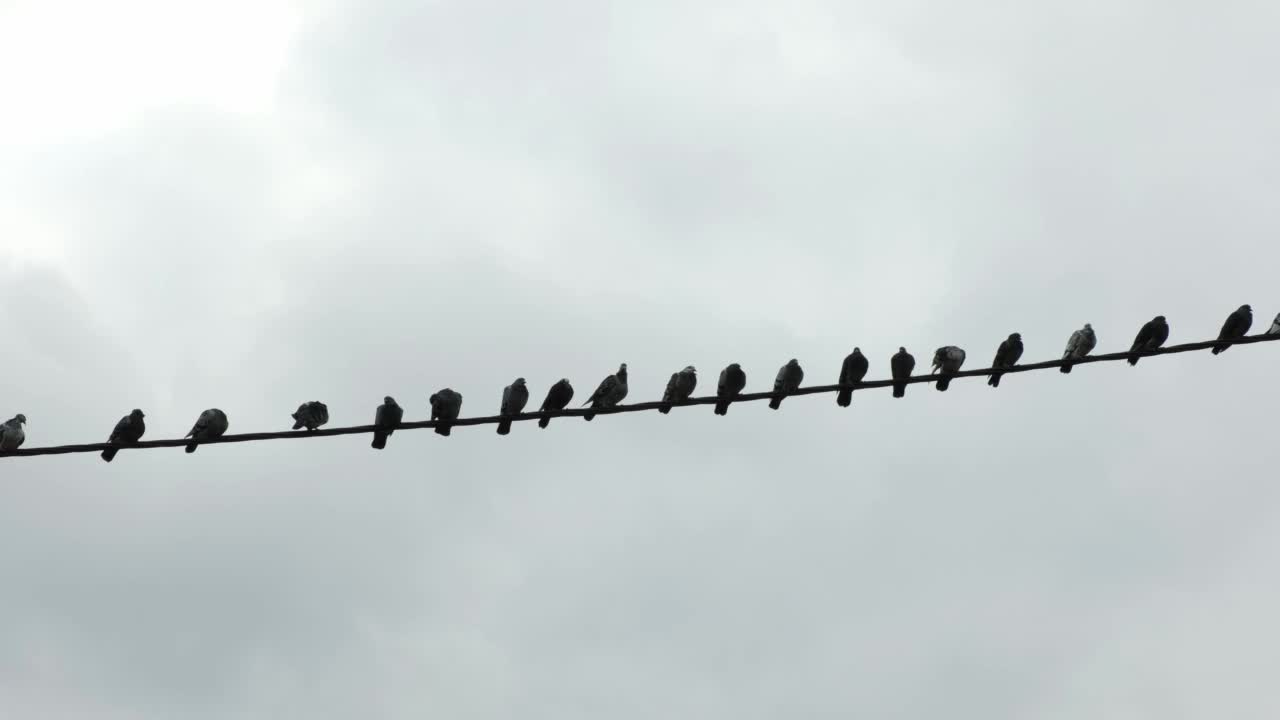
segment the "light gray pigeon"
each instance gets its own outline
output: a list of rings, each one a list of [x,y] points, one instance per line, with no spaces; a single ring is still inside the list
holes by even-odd
[[[109,436],[108,442],[116,446],[133,444],[140,440],[145,431],[144,412],[139,409],[133,409],[130,414],[120,419]],[[102,451],[101,456],[104,461],[111,462],[117,454],[119,447],[109,447]]]
[[[186,445],[185,452],[194,453],[198,446],[198,442],[218,438],[226,432],[229,426],[229,422],[225,413],[219,409],[214,408],[203,411],[190,431],[186,436],[194,441]]]
[[[1224,323],[1217,340],[1224,341],[1236,340],[1245,336],[1252,325],[1252,314],[1251,307],[1246,304],[1231,313]],[[1214,346],[1211,352],[1216,356],[1230,347],[1230,342],[1221,342]]]
[[[301,404],[297,411],[290,416],[294,419],[293,431],[304,427],[309,431],[314,431],[319,427],[327,424],[329,417],[327,406],[319,401],[312,401]]]
[[[388,438],[394,431],[396,426],[403,421],[403,410],[391,396],[386,396],[382,405],[377,408],[375,416],[375,429],[371,447],[378,449],[384,449]]]
[[[787,395],[799,388],[803,379],[804,373],[797,360],[793,358],[780,368],[775,378],[774,391],[774,396],[769,403],[769,407],[774,410],[779,409],[782,401]]]
[[[565,409],[573,399],[574,389],[568,379],[563,378],[551,386],[540,408],[540,412],[557,412]],[[539,419],[538,424],[540,428],[545,429],[549,424],[551,418],[547,415]]]
[[[1271,335],[1275,335],[1280,334],[1280,314],[1277,314],[1266,334]]]
[[[658,411],[663,414],[668,414],[674,404],[687,400],[695,390],[697,381],[696,370],[694,366],[690,365],[678,372],[672,374],[667,385],[662,400],[663,404]]]
[[[1086,356],[1096,347],[1096,336],[1090,324],[1086,323],[1081,329],[1073,332],[1069,339],[1063,354],[1063,363],[1060,367],[1060,373],[1070,373],[1073,365],[1072,361]]]
[[[19,413],[9,420],[0,425],[0,451],[15,450],[21,447],[25,440],[25,433],[23,427],[27,420],[24,414]]]
[[[959,371],[966,357],[965,351],[957,346],[944,346],[936,350],[932,363],[934,374],[941,374],[935,384],[938,391],[946,391],[954,374]]]
[[[904,398],[907,384],[906,380],[910,379],[916,363],[914,357],[906,351],[901,345],[899,350],[891,359],[891,374],[894,381],[892,394],[894,398]]]
[[[429,400],[432,409],[431,421],[441,421],[435,428],[436,433],[443,436],[449,436],[451,432],[451,422],[456,420],[459,416],[463,398],[461,394],[449,388],[445,388],[432,395]]]
[[[717,401],[714,413],[722,416],[727,415],[727,411],[732,400],[740,394],[745,387],[746,383],[745,373],[738,363],[731,363],[722,370],[719,379],[717,391]]]
[[[842,364],[841,370],[839,375],[838,384],[842,386],[850,386],[861,382],[869,370],[869,360],[861,353],[859,348],[855,347],[852,353],[846,357]],[[848,407],[851,403],[853,389],[849,387],[842,387],[837,393],[837,404],[842,407]]]
[[[601,409],[614,407],[628,395],[627,364],[623,362],[616,373],[605,378],[584,405],[590,404],[592,409]],[[589,411],[583,415],[584,420],[591,421],[596,414]]]
[[[500,408],[500,414],[504,419],[500,421],[497,427],[497,434],[506,435],[510,432],[512,423],[509,417],[522,413],[529,399],[529,392],[527,388],[525,379],[521,377],[516,379],[512,384],[505,387],[503,393]]]

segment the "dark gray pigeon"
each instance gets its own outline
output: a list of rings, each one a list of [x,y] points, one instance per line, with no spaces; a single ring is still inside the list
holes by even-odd
[[[219,409],[214,408],[203,411],[190,431],[185,437],[190,437],[193,441],[185,446],[186,453],[195,453],[199,442],[217,438],[226,432],[229,426],[229,422],[225,413]]]
[[[1127,360],[1131,366],[1136,366],[1139,360],[1138,353],[1160,348],[1167,340],[1169,335],[1169,327],[1164,316],[1160,315],[1145,323],[1139,331],[1131,347],[1129,356]]]
[[[1266,334],[1271,335],[1275,335],[1280,334],[1280,314],[1277,314]]]
[[[313,431],[328,423],[329,417],[327,406],[319,401],[311,401],[301,404],[297,411],[290,416],[295,420],[292,430],[298,430],[305,427],[309,431]]]
[[[797,360],[793,358],[780,368],[775,378],[774,391],[774,396],[769,403],[769,407],[774,410],[779,409],[781,403],[785,396],[793,392],[800,387],[803,379],[804,373]]]
[[[1230,314],[1224,323],[1217,340],[1222,341],[1231,341],[1244,337],[1248,332],[1252,324],[1252,313],[1251,308],[1247,303]],[[1221,342],[1213,347],[1212,354],[1217,355],[1230,347],[1230,342]]]
[[[893,388],[893,397],[898,398],[904,397],[907,384],[905,381],[910,378],[916,363],[914,357],[907,352],[903,346],[891,359],[891,373],[894,381]]]
[[[935,384],[937,391],[946,391],[954,374],[959,371],[966,357],[965,351],[957,346],[944,346],[936,350],[932,365],[935,374],[941,374]]]
[[[745,387],[746,383],[745,373],[738,363],[732,363],[722,370],[719,379],[717,391],[718,401],[714,409],[715,414],[723,416],[727,414],[728,408],[733,399],[741,393]]]
[[[25,440],[25,432],[23,426],[27,421],[24,414],[19,413],[9,420],[0,425],[0,451],[11,450],[15,450],[21,447]]]
[[[449,388],[445,388],[432,395],[429,400],[432,409],[431,416],[431,421],[440,421],[435,428],[435,433],[448,437],[451,433],[451,421],[456,421],[459,416],[463,399],[461,394]]]
[[[1024,350],[1022,339],[1019,333],[1010,334],[999,346],[992,364],[992,368],[1009,368],[1015,366],[1022,355]],[[998,387],[1003,373],[994,371],[988,378],[988,386]]]
[[[513,383],[504,388],[500,410],[500,415],[504,418],[498,423],[497,434],[506,435],[511,431],[512,421],[506,418],[522,413],[529,399],[529,392],[527,388],[525,379],[521,377],[516,379]]]
[[[1065,374],[1070,373],[1073,365],[1072,361],[1086,356],[1096,347],[1096,337],[1090,324],[1086,323],[1082,329],[1074,331],[1070,336],[1063,355],[1064,362],[1060,367],[1060,372]]]
[[[573,387],[568,379],[562,379],[551,386],[540,408],[540,412],[558,412],[564,410],[572,400],[574,393]],[[551,418],[547,415],[538,420],[539,427],[545,429],[549,424]]]
[[[697,382],[696,369],[691,365],[678,372],[672,374],[667,385],[662,400],[663,404],[658,411],[663,414],[668,414],[674,403],[682,402],[688,399],[695,390]]]
[[[388,438],[402,421],[404,412],[392,396],[386,396],[382,405],[378,406],[375,416],[375,427],[374,436],[371,445],[374,449],[385,449]]]
[[[855,347],[852,353],[845,358],[842,364],[838,380],[838,384],[842,386],[850,386],[861,382],[869,370],[869,360],[861,353],[859,348]],[[842,387],[837,394],[837,404],[842,407],[850,407],[853,391],[852,387]]]
[[[145,431],[144,412],[139,409],[133,409],[129,415],[125,416],[118,421],[109,437],[107,442],[117,446],[134,444],[140,440]],[[119,447],[110,447],[102,450],[101,457],[105,462],[111,462],[117,454]]]
[[[616,373],[605,378],[584,405],[590,405],[592,409],[601,409],[614,407],[628,395],[627,363],[622,363]],[[583,416],[586,421],[594,419],[595,413],[589,411]]]

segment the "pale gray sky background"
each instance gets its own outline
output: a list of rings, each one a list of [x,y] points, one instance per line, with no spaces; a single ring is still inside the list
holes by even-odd
[[[1103,351],[1122,349],[1155,313],[1168,315],[1174,343],[1213,336],[1228,312],[1248,301],[1262,326],[1280,309],[1277,2],[718,2],[287,0],[0,1],[0,415],[27,414],[29,446],[101,440],[131,407],[146,409],[150,438],[181,436],[205,407],[226,409],[233,432],[284,429],[300,401],[326,400],[335,424],[367,423],[384,393],[423,419],[430,393],[447,384],[465,394],[464,414],[496,411],[503,385],[523,374],[536,401],[563,375],[584,395],[621,361],[630,364],[632,399],[657,399],[670,372],[695,363],[705,390],[727,362],[743,363],[752,389],[766,389],[779,364],[798,357],[812,382],[833,382],[843,355],[860,345],[880,378],[899,344],[925,363],[936,346],[958,343],[984,366],[1005,334],[1021,331],[1030,361],[1056,357],[1072,329],[1091,321]],[[507,439],[487,428],[398,434],[381,454],[364,437],[123,453],[109,466],[93,455],[0,460],[0,716],[19,718],[903,718],[1272,718],[1280,711],[1273,681],[1280,662],[1280,488],[1275,481],[1275,347],[1271,345],[1006,378],[999,391],[962,379],[945,394],[914,385],[904,402],[870,391],[841,411],[830,395],[791,399],[776,413],[754,403],[716,419],[708,408],[517,426]]]

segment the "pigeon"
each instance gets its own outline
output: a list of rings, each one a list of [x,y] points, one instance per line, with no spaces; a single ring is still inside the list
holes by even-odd
[[[25,440],[25,433],[23,427],[27,420],[24,414],[19,413],[9,420],[0,425],[0,451],[16,450],[22,445]]]
[[[727,414],[728,408],[732,399],[740,394],[745,387],[746,383],[745,373],[738,363],[732,363],[722,370],[719,379],[717,391],[718,401],[714,409],[715,414],[723,416]]]
[[[1278,313],[1271,326],[1265,334],[1271,335],[1275,335],[1280,334],[1280,315]]]
[[[672,374],[666,387],[662,400],[663,404],[658,410],[663,414],[668,414],[674,403],[683,402],[691,396],[696,387],[697,379],[695,367],[690,365],[678,372]]]
[[[1064,362],[1060,367],[1060,371],[1065,374],[1070,373],[1072,368],[1072,361],[1086,356],[1093,350],[1096,344],[1096,337],[1090,324],[1086,323],[1082,329],[1074,331],[1069,339],[1063,355]]]
[[[512,422],[508,417],[522,413],[529,399],[529,392],[527,388],[525,379],[521,377],[516,379],[512,384],[504,388],[500,410],[500,415],[504,417],[497,426],[497,434],[506,435],[510,433]]]
[[[309,431],[313,431],[323,425],[327,424],[329,417],[327,406],[319,401],[312,401],[301,404],[297,411],[290,416],[295,420],[292,430],[298,430],[304,427]]]
[[[843,386],[849,386],[861,382],[869,370],[869,360],[861,353],[859,348],[855,347],[852,353],[844,359],[839,376],[838,383]],[[837,404],[842,407],[848,407],[851,403],[853,389],[849,387],[842,387],[837,394]]]
[[[769,403],[769,408],[778,410],[784,397],[799,388],[803,379],[804,373],[797,360],[793,358],[780,368],[775,379],[774,390],[774,396]]]
[[[190,437],[194,441],[186,445],[185,449],[186,453],[194,453],[198,446],[198,442],[218,438],[226,432],[229,426],[229,422],[225,413],[219,409],[213,408],[202,412],[191,430],[185,437]]]
[[[557,412],[565,409],[573,398],[574,390],[569,380],[563,378],[551,386],[539,412]],[[551,418],[547,415],[538,420],[539,427],[545,429],[549,424]]]
[[[130,414],[120,419],[111,433],[107,442],[113,445],[127,445],[135,443],[142,437],[145,431],[144,412],[139,409],[133,409]],[[119,447],[110,447],[102,450],[101,457],[105,462],[111,462],[117,454]]]
[[[1000,344],[992,364],[992,368],[1007,368],[1015,366],[1022,355],[1024,348],[1020,334],[1015,332]],[[993,372],[988,379],[988,385],[998,388],[1003,372]]]
[[[622,363],[616,374],[608,376],[601,382],[597,389],[583,405],[590,404],[592,409],[609,408],[614,407],[628,395],[627,367],[626,363]],[[583,416],[584,420],[591,421],[596,414],[589,411]]]
[[[1128,363],[1135,367],[1139,360],[1139,352],[1156,349],[1162,346],[1168,338],[1169,328],[1165,317],[1161,315],[1144,324],[1138,333],[1131,347]]]
[[[946,391],[953,376],[960,368],[965,360],[966,354],[964,350],[956,346],[944,346],[936,350],[932,365],[934,373],[941,373],[935,384],[938,391]]]
[[[451,432],[451,422],[458,419],[463,399],[461,394],[449,388],[445,388],[432,395],[429,399],[432,410],[431,421],[441,421],[435,428],[436,433],[443,436],[449,436]]]
[[[910,378],[916,362],[913,356],[908,353],[903,346],[891,359],[891,372],[893,380],[893,397],[898,398],[904,397],[907,383],[905,381]]]
[[[1245,337],[1252,324],[1252,313],[1251,308],[1247,303],[1231,313],[1225,321],[1218,337],[1218,341],[1230,341]],[[1215,356],[1230,347],[1230,342],[1221,342],[1213,347],[1212,352]]]
[[[375,429],[371,447],[378,449],[385,449],[388,437],[393,433],[396,426],[400,424],[403,418],[403,410],[391,396],[386,396],[382,405],[378,406],[375,416]]]

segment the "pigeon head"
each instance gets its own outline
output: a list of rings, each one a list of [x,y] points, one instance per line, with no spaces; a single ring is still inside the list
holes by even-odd
[[[690,373],[696,374],[696,368],[691,365],[684,367],[684,371]]]
[[[861,353],[860,348],[856,346],[853,350],[852,354],[856,355],[860,355]]]
[[[438,402],[440,398],[440,393],[433,393],[429,399],[429,403],[434,406]]]
[[[622,362],[616,374],[624,378],[627,374],[627,364]]]
[[[798,360],[794,358],[793,358],[788,361],[788,365],[793,367],[798,365]]]
[[[1021,341],[1021,337],[1020,333],[1015,332],[1011,333],[1008,339],[1011,341]]]
[[[24,414],[18,413],[12,420],[20,425],[27,423],[27,419]]]
[[[901,354],[906,354],[907,352],[903,346],[900,346],[899,351],[897,351]]]
[[[145,416],[144,412],[140,409],[135,409],[129,414],[134,418],[144,418]]]
[[[525,379],[522,377],[520,377],[515,380],[514,384],[517,385],[525,385],[526,383]]]
[[[1092,332],[1092,328],[1090,323],[1085,323],[1083,327],[1084,330],[1087,331]]]
[[[740,370],[740,363],[730,363],[726,368],[726,370]]]
[[[1154,318],[1154,322],[1159,323],[1166,323],[1166,319],[1164,315],[1159,315]]]
[[[393,397],[389,396],[384,396],[384,405],[396,405],[396,402]]]
[[[1239,312],[1248,313],[1252,313],[1250,304],[1246,304],[1239,307]]]

